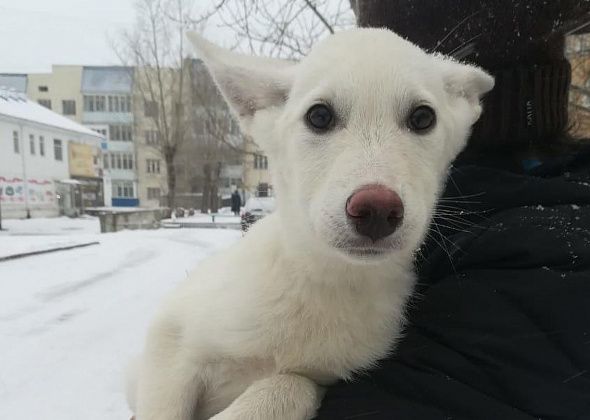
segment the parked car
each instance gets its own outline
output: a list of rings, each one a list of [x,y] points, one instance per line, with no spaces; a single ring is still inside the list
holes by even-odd
[[[269,214],[275,209],[275,197],[252,197],[247,200],[245,205],[243,208],[241,216],[241,227],[243,232],[245,232],[250,228],[252,224]]]

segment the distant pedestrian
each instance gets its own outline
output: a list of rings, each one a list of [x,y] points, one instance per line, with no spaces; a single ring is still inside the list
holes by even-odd
[[[237,189],[232,193],[231,200],[231,210],[234,214],[235,216],[239,216],[242,203],[241,197]]]

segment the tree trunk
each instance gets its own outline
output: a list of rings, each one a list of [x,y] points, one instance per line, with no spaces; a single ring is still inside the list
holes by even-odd
[[[213,212],[217,212],[219,208],[219,181],[221,173],[221,169],[222,165],[221,162],[217,162],[216,168],[214,172],[214,176],[213,176],[211,181],[210,198],[210,207]]]
[[[167,185],[168,189],[167,198],[168,207],[171,209],[175,208],[176,177],[176,172],[174,164],[175,153],[169,150],[165,152],[165,157],[167,176]]]
[[[211,181],[211,170],[210,166],[207,162],[203,167],[203,173],[204,173],[202,197],[201,208],[201,213],[207,213],[210,208]]]

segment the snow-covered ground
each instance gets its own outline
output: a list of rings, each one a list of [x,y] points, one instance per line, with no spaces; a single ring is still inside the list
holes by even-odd
[[[38,419],[57,420],[126,419],[130,416],[124,397],[124,371],[127,361],[140,351],[147,326],[163,296],[182,279],[199,260],[237,240],[240,236],[240,231],[209,229],[194,229],[131,231],[100,235],[97,219],[62,219],[3,220],[3,227],[10,230],[0,232],[0,251],[13,252],[19,247],[34,248],[39,241],[99,241],[100,245],[0,262],[0,419],[23,420]]]
[[[18,254],[40,251],[77,245],[96,241],[96,235],[101,230],[96,219],[82,219],[57,218],[51,219],[39,218],[27,220],[3,220],[3,228],[7,230],[0,232],[0,258]]]

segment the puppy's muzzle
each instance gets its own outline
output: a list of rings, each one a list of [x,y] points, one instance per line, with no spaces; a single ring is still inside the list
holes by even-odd
[[[397,193],[390,189],[381,185],[374,184],[362,187],[350,196],[347,201],[346,208],[346,213],[349,220],[353,225],[358,233],[362,236],[370,238],[373,242],[377,241],[393,234],[403,220],[404,210],[403,202]]]

